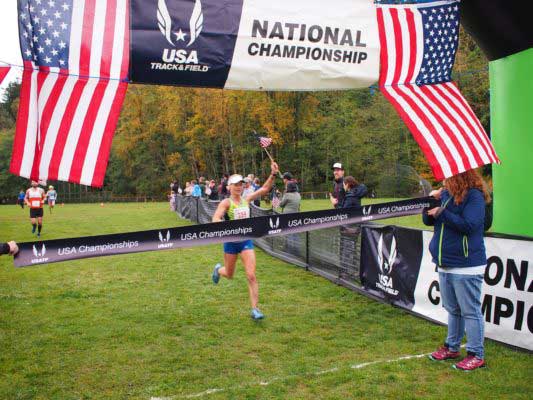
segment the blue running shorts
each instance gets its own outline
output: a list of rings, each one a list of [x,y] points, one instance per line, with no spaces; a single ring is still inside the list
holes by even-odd
[[[224,253],[231,254],[238,254],[245,250],[253,250],[254,248],[253,241],[251,240],[245,240],[247,241],[231,242],[223,243]]]

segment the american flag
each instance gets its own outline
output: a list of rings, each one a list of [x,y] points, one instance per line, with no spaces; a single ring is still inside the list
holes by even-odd
[[[0,84],[1,84],[3,80],[9,72],[10,68],[9,66],[0,65]]]
[[[421,2],[417,4],[397,4],[392,0],[377,0],[377,15],[381,49],[380,87],[384,95],[393,105],[409,128],[430,164],[436,179],[440,180],[479,166],[499,161],[486,132],[456,85],[450,80],[459,38],[459,1]]]
[[[273,209],[281,207],[280,206],[280,204],[281,202],[278,196],[276,195],[275,194],[271,201],[272,207]]]
[[[113,135],[127,87],[126,81],[129,61],[129,13],[128,0],[18,0],[20,40],[24,66],[20,105],[10,170],[14,174],[35,179],[61,180],[102,187]]]
[[[262,148],[266,148],[270,146],[272,143],[272,139],[268,137],[259,136],[255,132],[254,135],[259,142],[259,143]]]

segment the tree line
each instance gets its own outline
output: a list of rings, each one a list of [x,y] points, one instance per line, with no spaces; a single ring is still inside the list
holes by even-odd
[[[347,172],[371,188],[377,188],[400,170],[432,181],[430,168],[410,133],[393,108],[377,89],[313,92],[251,92],[136,85],[130,85],[113,142],[104,188],[118,194],[151,194],[166,191],[173,180],[184,182],[202,176],[219,179],[223,173],[251,173],[263,178],[268,172],[269,160],[252,133],[256,130],[260,135],[272,138],[274,143],[269,149],[280,165],[282,171],[290,171],[299,181],[301,191],[330,190],[332,176],[331,165],[336,161],[344,163]],[[461,33],[461,43],[454,70],[455,80],[485,127],[489,131],[489,100],[487,62],[479,49],[467,35]],[[27,181],[7,173],[14,134],[19,98],[19,85],[15,83],[9,86],[0,105],[0,187],[3,193],[16,192],[27,185]]]

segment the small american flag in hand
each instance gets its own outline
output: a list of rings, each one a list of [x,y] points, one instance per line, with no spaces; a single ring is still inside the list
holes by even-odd
[[[272,144],[272,140],[271,138],[259,136],[258,138],[260,145],[262,148],[266,148]]]
[[[279,208],[280,204],[280,199],[278,198],[280,197],[274,196],[271,203],[272,203],[272,207],[273,209],[275,208]]]

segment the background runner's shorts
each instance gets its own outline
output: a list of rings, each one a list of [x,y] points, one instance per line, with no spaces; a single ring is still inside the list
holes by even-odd
[[[228,242],[223,244],[224,249],[224,253],[231,254],[238,254],[245,250],[249,250],[254,249],[253,241],[251,240],[245,240],[247,241],[233,242]]]
[[[34,209],[30,209],[30,218],[44,217],[43,216],[43,208],[32,208]]]
[[[55,200],[48,200],[48,205],[54,206],[55,204]]]

